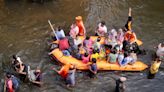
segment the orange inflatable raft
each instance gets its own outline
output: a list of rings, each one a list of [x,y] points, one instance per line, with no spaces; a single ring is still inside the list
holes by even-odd
[[[112,70],[127,71],[141,71],[147,68],[148,66],[140,61],[136,61],[133,65],[128,65],[130,64],[121,67],[119,64],[112,64],[104,60],[98,60],[97,63],[98,70]],[[54,58],[58,60],[60,62],[65,65],[69,64],[73,64],[77,66],[75,67],[80,70],[88,70],[88,65],[91,63],[89,62],[86,64],[85,65],[82,61],[75,58],[71,56],[64,56],[62,52],[62,51],[59,50],[59,48],[55,48],[57,49],[54,49],[51,53],[53,57]],[[104,42],[104,38],[103,36],[100,42],[102,45]],[[92,36],[90,37],[94,40],[98,37],[94,36]],[[142,43],[142,41],[138,40],[139,45],[143,44]],[[81,37],[79,38],[83,39],[85,38]],[[53,42],[56,43],[58,42]]]

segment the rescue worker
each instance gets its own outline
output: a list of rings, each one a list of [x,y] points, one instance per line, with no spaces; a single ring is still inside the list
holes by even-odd
[[[149,79],[153,79],[158,71],[161,63],[161,59],[160,58],[156,58],[156,59],[152,64],[149,71],[148,78]]]

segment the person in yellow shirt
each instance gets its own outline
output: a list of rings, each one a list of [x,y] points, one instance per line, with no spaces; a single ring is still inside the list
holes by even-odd
[[[94,58],[97,60],[99,57],[99,55],[96,50],[93,50],[93,52],[90,58],[90,60],[91,62],[93,57]]]
[[[148,76],[148,79],[152,79],[156,76],[155,75],[158,71],[161,63],[161,59],[157,58],[153,63],[150,68]]]

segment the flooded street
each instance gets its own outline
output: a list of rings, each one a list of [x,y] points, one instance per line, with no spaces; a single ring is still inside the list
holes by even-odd
[[[4,72],[10,70],[10,66],[9,65],[11,57],[14,53],[20,56],[23,62],[31,66],[32,70],[39,66],[43,73],[43,87],[40,88],[28,83],[21,82],[21,86],[19,92],[113,92],[115,84],[114,79],[120,76],[126,76],[128,79],[126,83],[127,87],[126,92],[164,92],[164,63],[162,62],[160,69],[155,79],[149,80],[146,78],[147,74],[147,70],[140,72],[120,72],[116,71],[102,72],[98,73],[98,77],[94,80],[87,77],[85,72],[78,71],[76,76],[76,80],[77,84],[74,88],[67,88],[64,81],[60,77],[57,73],[53,72],[50,68],[52,65],[59,69],[59,65],[53,63],[48,55],[49,49],[48,43],[52,41],[50,35],[52,31],[49,26],[47,20],[50,19],[52,23],[56,25],[56,26],[61,25],[64,29],[67,34],[75,16],[81,15],[85,24],[87,31],[87,35],[93,35],[97,25],[101,20],[105,20],[107,25],[108,29],[116,28],[116,29],[120,28],[124,26],[127,20],[128,14],[128,8],[131,7],[132,9],[132,15],[134,18],[132,28],[136,33],[138,38],[142,40],[143,44],[140,48],[147,50],[147,55],[139,56],[139,60],[140,60],[149,65],[150,65],[152,60],[151,56],[155,52],[155,48],[160,42],[164,42],[164,5],[164,0],[48,0],[43,4],[35,3],[31,3],[24,0],[6,0],[3,2],[0,1],[0,59],[0,74],[1,82],[3,82]],[[2,85],[0,83],[0,89],[3,89]]]

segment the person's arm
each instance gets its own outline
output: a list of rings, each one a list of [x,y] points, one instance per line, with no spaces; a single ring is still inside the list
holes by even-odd
[[[39,81],[33,81],[31,82],[39,85],[42,85],[43,83]]]
[[[89,70],[93,73],[96,74],[91,68],[91,66],[89,66]]]
[[[161,42],[158,46],[158,48],[161,48]]]
[[[107,62],[109,62],[110,58],[108,54],[107,57]]]
[[[53,70],[59,74],[59,71],[55,68],[53,66],[52,70]]]
[[[62,36],[65,37],[65,34],[63,29],[61,30],[62,32]]]
[[[130,6],[128,16],[131,17],[131,11],[132,11]]]
[[[137,41],[137,38],[135,33],[133,32],[134,39],[131,43],[131,44]]]

